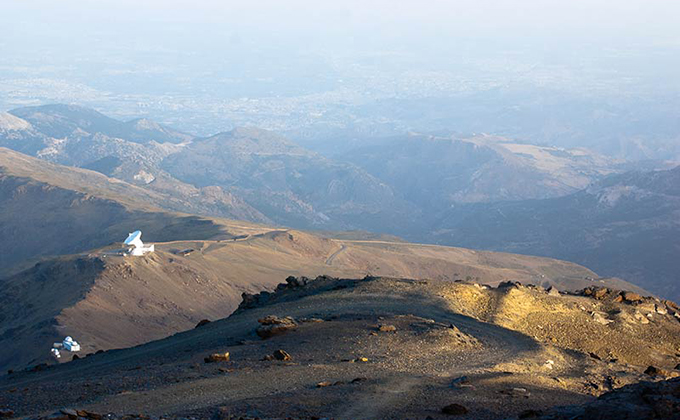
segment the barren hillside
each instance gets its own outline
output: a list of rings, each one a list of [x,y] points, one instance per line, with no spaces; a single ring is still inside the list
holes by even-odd
[[[633,285],[614,279],[595,280],[596,274],[578,265],[555,260],[498,253],[480,252],[463,249],[374,240],[333,239],[299,231],[270,229],[226,222],[219,229],[232,234],[221,239],[174,241],[156,244],[156,252],[144,257],[123,257],[116,255],[117,246],[92,251],[81,256],[63,257],[45,261],[4,281],[6,293],[3,300],[0,348],[0,367],[19,367],[50,360],[49,350],[52,343],[67,335],[78,337],[85,353],[106,349],[133,346],[192,328],[202,319],[218,319],[229,315],[239,303],[243,292],[251,293],[272,289],[288,275],[313,277],[322,274],[350,277],[370,275],[405,276],[418,279],[474,280],[493,285],[503,281],[514,280],[573,290],[590,285],[606,285],[633,290]],[[30,309],[30,316],[25,315],[27,305]],[[48,301],[43,297],[59,296]]]
[[[114,413],[109,418],[121,418],[123,413],[136,413],[167,418],[311,418],[363,419],[448,418],[455,413],[464,419],[488,419],[527,418],[555,405],[587,403],[606,391],[645,379],[657,380],[680,374],[673,369],[679,361],[680,331],[678,307],[671,303],[597,288],[575,295],[549,293],[541,288],[504,284],[497,288],[462,282],[404,280],[372,277],[361,280],[345,280],[323,277],[310,281],[293,277],[274,294],[246,295],[239,310],[230,317],[163,340],[130,349],[107,352],[39,371],[15,373],[0,379],[0,405],[12,408],[19,415],[41,415],[67,406],[93,413]],[[144,418],[140,414],[125,418]]]

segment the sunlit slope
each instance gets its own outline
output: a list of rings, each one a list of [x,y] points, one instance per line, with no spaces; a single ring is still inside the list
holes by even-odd
[[[139,413],[155,416],[209,418],[221,408],[235,417],[255,412],[264,419],[324,417],[382,419],[423,418],[440,415],[442,408],[454,402],[467,408],[470,418],[489,420],[508,418],[528,409],[541,410],[551,406],[586,402],[605,391],[651,377],[644,372],[650,364],[671,373],[679,360],[676,354],[680,341],[677,307],[673,303],[609,292],[599,297],[549,293],[541,288],[505,284],[497,289],[478,284],[431,280],[424,281],[372,277],[361,279],[338,279],[323,277],[305,283],[304,279],[293,279],[274,293],[247,297],[235,315],[168,338],[134,348],[96,355],[34,373],[17,373],[0,379],[0,396],[22,416],[65,407],[83,408],[98,413]],[[256,334],[262,319],[292,317],[293,326],[265,340]],[[229,352],[230,362],[204,363],[206,355]],[[268,360],[264,357],[282,348],[291,360]],[[4,391],[19,387],[22,393]]]
[[[105,176],[92,171],[52,164],[6,149],[0,149],[0,235],[3,239],[0,245],[0,279],[45,256],[77,253],[121,241],[133,230],[142,229],[147,239],[158,240],[169,240],[177,238],[205,238],[222,234],[222,229],[211,221],[192,216],[161,211],[158,205],[166,200],[163,196]]]
[[[362,277],[367,275],[406,276],[416,279],[472,280],[490,284],[511,280],[575,289],[594,284],[629,289],[634,287],[618,280],[593,280],[597,275],[582,266],[550,259],[398,242],[326,238],[305,232],[279,229],[267,230],[257,226],[231,224],[224,227],[240,234],[227,239],[174,241],[156,244],[156,252],[142,257],[118,257],[112,247],[92,251],[87,255],[60,258],[44,262],[4,281],[8,291],[2,310],[3,332],[12,331],[0,343],[0,358],[3,366],[21,366],[48,360],[50,343],[66,335],[78,337],[85,353],[103,349],[132,346],[194,327],[201,319],[217,319],[229,315],[241,300],[241,294],[270,290],[289,275],[314,277],[321,274],[346,277]],[[35,290],[39,286],[41,294],[58,294],[59,300],[37,303]],[[22,315],[27,305],[35,308],[28,321]]]

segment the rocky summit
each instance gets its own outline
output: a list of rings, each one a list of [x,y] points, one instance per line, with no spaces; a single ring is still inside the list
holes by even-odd
[[[0,405],[10,416],[31,416],[44,419],[73,418],[63,407],[73,407],[77,417],[92,418],[99,413],[108,419],[300,419],[320,418],[440,419],[447,418],[478,419],[538,418],[543,419],[642,419],[675,418],[680,357],[680,314],[675,303],[611,289],[587,289],[559,293],[537,286],[508,281],[494,288],[475,282],[366,277],[362,279],[345,279],[323,276],[316,279],[290,278],[266,295],[246,295],[234,314],[158,341],[127,349],[103,352],[68,363],[15,372],[0,378]],[[637,417],[619,417],[625,412],[636,413]]]

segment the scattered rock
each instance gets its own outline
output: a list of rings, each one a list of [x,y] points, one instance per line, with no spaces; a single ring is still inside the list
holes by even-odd
[[[649,319],[643,315],[638,311],[637,310],[634,314],[635,319],[642,324],[649,324]]]
[[[671,371],[653,366],[649,366],[644,372],[646,374],[650,376],[657,377],[662,377],[667,378],[676,377],[680,376],[680,373]]]
[[[351,384],[354,384],[366,381],[369,379],[365,377],[358,377],[350,381]]]
[[[292,356],[285,351],[280,349],[275,351],[272,355],[272,356],[275,360],[286,361],[290,361],[292,360]]]
[[[364,357],[359,357],[355,359],[354,358],[354,362],[368,362],[368,358]]]
[[[257,321],[262,325],[256,329],[257,335],[264,339],[270,338],[275,335],[281,334],[298,327],[293,318],[289,317],[280,318],[274,315],[270,315]]]
[[[230,361],[230,355],[229,351],[224,353],[216,353],[212,354],[207,357],[204,358],[205,363],[227,362]]]
[[[639,302],[643,300],[643,297],[637,293],[629,291],[622,292],[623,301],[630,302]]]
[[[386,325],[382,324],[378,326],[378,331],[383,332],[396,332],[396,326],[392,325]]]
[[[614,322],[613,320],[609,319],[608,319],[600,313],[598,312],[592,312],[591,314],[592,316],[594,321],[598,323],[603,325],[607,325],[610,323]]]
[[[204,320],[199,321],[195,328],[198,328],[208,324],[212,322],[211,321],[206,319],[202,319]]]
[[[577,291],[577,295],[587,296],[597,300],[604,300],[612,296],[615,292],[605,287],[590,286],[578,292]],[[616,297],[613,298],[616,300]]]
[[[286,281],[287,286],[292,288],[305,286],[309,282],[308,278],[303,276],[299,278],[297,278],[293,276],[289,276],[285,281]]]
[[[591,352],[590,351],[589,356],[592,358],[598,360],[602,360],[600,356],[595,353]]]
[[[331,383],[333,382],[327,381],[323,381],[316,384],[316,386],[317,388],[328,387],[334,384]]]
[[[451,415],[463,415],[468,413],[468,409],[460,404],[457,404],[453,403],[455,404],[450,404],[442,408],[441,412],[444,414]]]
[[[305,323],[321,323],[326,322],[322,319],[313,317],[311,318],[300,318],[299,321]]]
[[[548,295],[553,296],[560,296],[560,292],[559,291],[556,287],[552,286],[547,289]]]
[[[641,303],[636,306],[637,309],[641,311],[648,312],[656,312],[656,305],[652,302],[647,302],[645,303]]]
[[[524,388],[514,387],[516,388],[512,388],[505,390],[501,390],[500,393],[506,395],[508,395],[514,397],[522,397],[527,398],[530,396],[530,392],[526,389]]]

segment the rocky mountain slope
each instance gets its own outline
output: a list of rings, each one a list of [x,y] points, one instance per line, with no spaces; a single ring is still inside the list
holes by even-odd
[[[193,216],[161,211],[160,206],[172,201],[168,197],[89,171],[52,164],[5,149],[0,149],[0,234],[4,238],[0,247],[0,276],[4,277],[46,256],[84,252],[90,249],[107,245],[125,238],[128,233],[142,228],[149,239],[162,240],[172,240],[178,234],[188,239],[203,235],[218,235],[221,229],[210,221]]]
[[[331,230],[361,229],[402,236],[410,240],[541,255],[574,260],[605,275],[623,277],[664,296],[678,297],[669,281],[673,258],[668,257],[676,249],[673,194],[652,194],[656,199],[621,200],[629,205],[603,205],[592,188],[581,193],[576,192],[629,167],[583,149],[566,149],[526,144],[487,135],[440,137],[414,134],[397,138],[351,144],[330,159],[267,131],[243,128],[196,140],[147,120],[121,122],[85,108],[58,105],[18,109],[0,117],[0,144],[52,162],[90,169],[139,187],[158,197],[153,205],[166,210],[312,229]],[[609,196],[619,196],[613,187],[607,187]],[[500,214],[511,214],[507,220]]]
[[[75,132],[99,133],[112,138],[119,138],[140,143],[147,143],[153,141],[160,143],[179,143],[190,140],[194,137],[146,119],[139,119],[123,122],[106,116],[94,110],[74,105],[55,104],[49,105],[21,108],[10,111],[11,114],[28,122],[38,131],[47,136],[58,139],[67,138]]]
[[[294,144],[284,138],[263,130],[251,129],[237,129],[205,139],[197,140],[180,151],[167,157],[161,165],[162,169],[183,181],[200,187],[214,185],[233,192],[281,223],[296,226],[322,226],[338,228],[357,227],[379,231],[383,231],[410,218],[417,220],[418,209],[398,198],[390,187],[354,165],[335,162]]]
[[[213,319],[227,316],[236,306],[243,291],[252,292],[274,287],[279,280],[290,275],[316,276],[323,273],[340,276],[361,276],[372,274],[453,280],[480,279],[490,284],[513,280],[572,290],[594,284],[630,289],[635,287],[617,279],[602,279],[584,267],[556,260],[407,243],[394,238],[356,233],[312,233],[224,219],[211,219],[159,210],[174,198],[90,171],[52,164],[5,149],[0,151],[0,205],[2,217],[0,231],[5,239],[0,250],[4,294],[0,319],[0,367],[23,365],[49,359],[49,346],[65,334],[79,337],[86,352],[135,345],[190,328],[203,318]],[[138,229],[144,232],[143,240],[156,244],[156,253],[142,258],[121,257],[120,243],[128,233]]]
[[[484,135],[465,137],[441,137],[414,133],[407,136],[385,139],[354,147],[338,155],[342,159],[355,163],[396,189],[404,197],[430,211],[446,208],[456,203],[505,201],[562,196],[579,190],[605,175],[619,171],[616,161],[583,149],[567,149],[518,143],[506,138]]]
[[[648,172],[633,172],[608,178],[581,191],[564,197],[550,199],[462,206],[449,210],[444,217],[433,225],[434,232],[429,239],[444,244],[554,257],[576,262],[592,268],[603,275],[622,277],[660,295],[676,299],[680,296],[680,289],[677,283],[677,274],[680,269],[677,255],[680,245],[680,167],[671,170]]]
[[[378,240],[333,239],[299,231],[282,230],[217,221],[221,228],[214,238],[204,229],[204,240],[155,241],[156,252],[144,257],[121,257],[114,246],[92,251],[86,254],[45,260],[31,268],[3,280],[4,293],[0,313],[0,368],[19,367],[50,360],[49,350],[52,343],[67,335],[77,337],[86,353],[104,349],[133,346],[192,328],[202,319],[217,319],[227,316],[237,307],[243,292],[253,293],[272,288],[289,275],[315,276],[321,274],[356,277],[371,274],[429,279],[457,280],[474,279],[493,285],[511,279],[572,290],[591,285],[607,285],[611,287],[640,290],[617,279],[598,279],[596,274],[580,266],[556,260]]]
[[[356,228],[386,229],[389,225],[399,225],[419,211],[395,195],[391,188],[354,165],[332,161],[269,132],[253,129],[238,129],[203,139],[195,139],[148,120],[122,122],[105,116],[93,110],[69,105],[50,105],[17,109],[8,114],[6,133],[0,130],[0,144],[57,163],[91,169],[176,198],[182,205],[168,209],[214,216],[236,218],[259,222],[274,222],[308,228],[312,227],[337,229]]]
[[[176,196],[184,202],[193,202],[180,210],[220,217],[231,217],[266,223],[271,221],[301,228],[362,229],[406,235],[420,233],[436,214],[458,203],[555,197],[574,192],[607,174],[623,171],[617,162],[582,149],[571,150],[517,143],[507,139],[483,135],[465,138],[412,135],[344,146],[344,152],[326,156],[311,151],[270,132],[251,128],[242,128],[201,139],[193,138],[148,120],[121,122],[89,109],[68,105],[49,105],[11,110],[12,121],[4,124],[17,128],[9,134],[0,131],[0,144],[58,163],[92,169],[148,189]]]
[[[183,183],[157,167],[165,157],[181,148],[192,137],[174,131],[147,120],[134,120],[130,122],[123,122],[109,118],[93,110],[69,105],[51,105],[18,109],[6,114],[0,120],[0,145],[54,163],[90,169],[144,188],[149,191],[161,193],[166,199],[155,204],[167,210],[235,218],[261,222],[272,222],[266,216],[235,195],[216,186],[201,188]]]
[[[0,377],[0,404],[19,416],[46,415],[65,406],[80,410],[82,416],[95,418],[97,413],[112,413],[109,418],[122,418],[124,413],[141,413],[124,418],[137,419],[147,415],[169,418],[305,418],[371,419],[438,418],[489,419],[530,418],[556,405],[589,403],[604,392],[643,380],[658,380],[678,375],[680,328],[678,308],[673,303],[595,288],[576,294],[562,294],[508,283],[492,288],[472,283],[431,280],[421,281],[368,277],[359,281],[321,277],[313,281],[291,278],[273,294],[246,295],[239,309],[232,316],[159,341],[129,349],[106,352],[75,361],[30,372],[17,372]],[[66,409],[60,416],[79,415]]]

